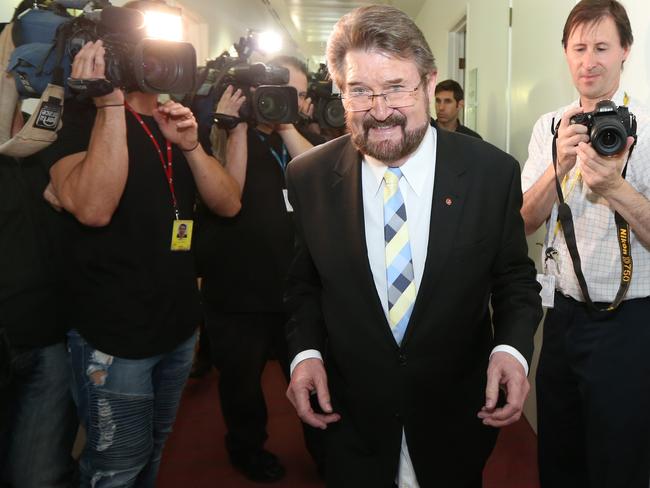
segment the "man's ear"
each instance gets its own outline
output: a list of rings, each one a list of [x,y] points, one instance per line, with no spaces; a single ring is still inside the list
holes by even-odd
[[[429,100],[434,100],[435,102],[435,90],[437,79],[437,71],[433,71],[428,74],[427,84],[426,89],[428,94]]]
[[[463,109],[464,107],[464,99],[458,102],[458,105],[459,109]]]

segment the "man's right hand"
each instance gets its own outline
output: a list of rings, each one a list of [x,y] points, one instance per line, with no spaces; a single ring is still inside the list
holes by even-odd
[[[322,429],[326,429],[328,424],[338,421],[341,415],[333,412],[327,382],[327,377],[322,360],[314,358],[304,360],[297,364],[292,374],[290,383],[287,392],[287,397],[293,405],[302,421],[314,427]],[[324,414],[316,413],[312,408],[310,402],[310,395],[315,392],[321,409],[323,410]]]
[[[570,119],[577,114],[583,112],[583,107],[575,107],[568,110],[563,114],[560,125],[558,129],[557,148],[558,175],[561,179],[575,166],[577,147],[580,142],[589,142],[588,130],[587,127],[581,124],[571,124]]]
[[[84,80],[101,79],[105,79],[105,51],[102,41],[98,40],[99,41],[86,43],[80,51],[76,55],[72,64],[70,77],[74,79]],[[123,91],[115,87],[111,93],[93,99],[96,106],[124,104],[125,99]]]

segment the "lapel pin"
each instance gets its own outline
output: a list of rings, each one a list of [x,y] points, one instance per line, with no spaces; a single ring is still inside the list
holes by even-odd
[[[447,197],[445,200],[445,202],[447,206],[451,206],[452,204],[453,203],[451,198]]]

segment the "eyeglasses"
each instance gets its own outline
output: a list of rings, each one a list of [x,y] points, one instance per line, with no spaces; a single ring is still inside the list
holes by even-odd
[[[421,83],[412,90],[396,90],[375,94],[368,90],[358,90],[341,97],[345,110],[353,112],[364,111],[371,110],[375,97],[383,97],[388,108],[403,108],[415,105],[416,92],[421,87]]]

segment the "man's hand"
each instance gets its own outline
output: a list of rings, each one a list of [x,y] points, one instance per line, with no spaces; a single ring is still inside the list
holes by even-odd
[[[557,150],[558,176],[561,178],[569,172],[574,166],[576,162],[577,150],[578,143],[587,143],[589,139],[587,127],[580,124],[570,124],[570,118],[583,111],[583,107],[575,107],[566,111],[562,117],[560,125],[558,129]]]
[[[618,190],[624,182],[624,180],[621,174],[630,148],[634,141],[634,137],[628,137],[625,149],[617,155],[613,156],[603,156],[597,153],[590,144],[580,143],[577,148],[577,154],[580,160],[580,168],[583,180],[592,191],[606,198],[614,192]]]
[[[176,102],[169,100],[164,104],[159,106],[153,112],[153,116],[165,138],[185,151],[190,151],[197,147],[198,139],[198,125],[196,120],[190,109]]]
[[[304,117],[311,121],[313,117],[314,107],[311,98],[307,97],[307,98],[302,99],[299,105],[299,113]]]
[[[523,366],[514,356],[505,352],[495,352],[490,359],[487,373],[486,402],[477,416],[482,419],[484,424],[493,427],[502,427],[518,421],[522,413],[523,405],[530,388]],[[506,392],[506,406],[496,408],[500,387]]]
[[[43,197],[52,208],[58,212],[61,212],[63,208],[62,204],[55,193],[54,188],[51,181],[50,181],[45,189],[43,193]]]
[[[341,418],[339,414],[333,413],[327,382],[327,376],[321,359],[310,358],[302,361],[295,367],[291,379],[287,392],[287,396],[294,407],[302,421],[314,427],[322,429],[326,429],[328,424],[338,421]],[[310,404],[310,396],[315,390],[319,404],[324,414],[315,413]]]
[[[239,117],[239,110],[246,98],[243,94],[241,89],[237,89],[233,94],[233,85],[228,85],[220,99],[214,112],[235,117]]]
[[[82,80],[105,79],[105,51],[102,41],[98,40],[99,41],[86,43],[80,51],[76,54],[72,64],[70,78]],[[113,105],[117,105],[124,104],[124,93],[119,89],[115,87],[111,93],[93,99],[96,106]]]

